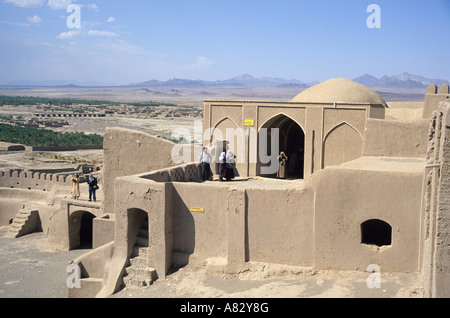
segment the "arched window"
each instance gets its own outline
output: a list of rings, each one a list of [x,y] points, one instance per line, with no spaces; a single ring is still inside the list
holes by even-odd
[[[380,247],[383,246],[388,246],[392,244],[392,227],[387,223],[381,220],[375,219],[371,219],[373,220],[368,220],[361,224],[361,244],[375,245]]]

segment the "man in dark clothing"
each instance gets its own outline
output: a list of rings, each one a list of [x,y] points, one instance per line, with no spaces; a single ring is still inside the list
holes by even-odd
[[[97,178],[96,178],[90,173],[88,178],[89,192],[89,201],[92,201],[92,198],[96,203],[96,192],[98,189],[98,183]]]

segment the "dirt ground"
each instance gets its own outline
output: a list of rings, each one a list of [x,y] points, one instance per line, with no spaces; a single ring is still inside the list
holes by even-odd
[[[4,238],[7,228],[4,227],[0,229],[0,298],[66,298],[68,294],[66,284],[67,273],[66,272],[69,261],[87,252],[87,250],[76,250],[66,253],[51,253],[43,251],[46,237],[43,233],[35,233],[16,239]]]
[[[237,275],[230,275],[210,270],[207,265],[201,266],[195,266],[189,265],[169,275],[166,280],[157,280],[149,287],[144,289],[126,288],[111,297],[115,298],[236,298],[241,299],[252,298],[414,298],[423,296],[419,275],[412,273],[396,274],[380,273],[380,285],[370,289],[371,284],[367,282],[372,273],[364,272],[303,270],[274,264],[251,264],[249,270]]]
[[[100,163],[103,159],[103,150],[82,150],[76,151],[54,152],[23,152],[25,151],[16,152],[0,151],[0,169],[4,170],[15,169],[33,170],[48,169],[61,169],[76,168],[81,165],[83,160],[90,163],[94,161]],[[57,155],[62,158],[66,158],[66,160],[62,159],[54,159],[54,155]],[[72,161],[74,157],[78,161]]]

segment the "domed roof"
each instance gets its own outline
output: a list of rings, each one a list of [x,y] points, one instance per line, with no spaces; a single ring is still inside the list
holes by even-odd
[[[380,104],[385,105],[384,99],[378,94],[366,86],[344,78],[336,78],[324,82],[311,87],[302,92],[292,99],[292,102],[309,103],[334,103],[367,104]]]

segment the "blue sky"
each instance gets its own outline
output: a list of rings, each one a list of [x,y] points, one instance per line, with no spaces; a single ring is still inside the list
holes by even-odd
[[[0,0],[0,84],[20,80],[38,81],[47,80],[60,80],[107,84],[125,84],[153,79],[166,80],[174,77],[191,79],[220,80],[243,74],[250,74],[256,77],[280,77],[305,81],[322,81],[335,77],[353,78],[368,73],[378,77],[406,72],[431,78],[450,79],[450,64],[448,60],[450,49],[450,0],[318,0],[314,1],[292,0],[208,0]],[[369,4],[378,4],[381,14],[381,28],[369,28],[366,21],[373,12],[366,12]],[[73,12],[67,12],[67,6],[74,3],[80,7],[80,28],[68,28],[67,19]]]

